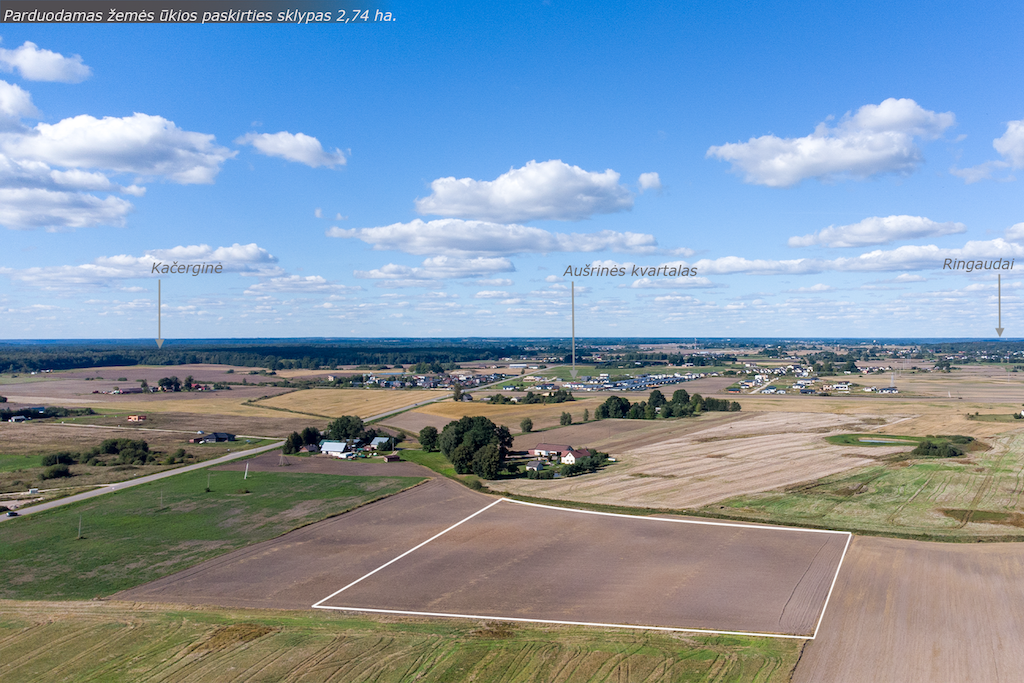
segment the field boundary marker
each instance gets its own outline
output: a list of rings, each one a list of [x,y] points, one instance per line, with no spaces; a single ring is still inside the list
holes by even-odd
[[[828,593],[825,600],[811,639],[815,639],[824,617],[830,599],[839,575],[846,554],[852,540],[852,533],[848,535],[846,544],[837,567]]]
[[[651,626],[632,624],[616,624],[596,622],[585,622],[554,620],[537,618],[513,617],[413,611],[335,606],[324,606],[317,603],[314,607],[321,609],[328,609],[342,611],[363,612],[420,616],[476,619],[548,624],[647,630],[671,632],[682,632],[699,633],[713,635],[731,635],[761,637],[772,637],[805,640],[812,640],[813,636],[759,632],[749,632],[658,626]]]

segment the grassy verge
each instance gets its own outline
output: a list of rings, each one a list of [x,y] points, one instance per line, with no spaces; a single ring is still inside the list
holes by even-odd
[[[337,514],[416,484],[419,479],[395,477],[345,477],[329,475],[251,472],[246,480],[241,472],[199,470],[67,506],[4,522],[0,527],[0,598],[27,599],[76,599],[107,595],[160,577],[246,545],[273,538],[287,531]],[[77,536],[81,519],[82,537]]]
[[[430,452],[419,450],[401,450],[400,455],[402,459],[422,465],[444,476],[464,484],[474,489],[479,490],[485,487],[486,482],[474,474],[461,475],[456,473],[453,466],[441,452]]]
[[[6,655],[0,662],[2,680],[133,681],[290,680],[317,683],[331,681],[393,683],[416,680],[426,683],[455,682],[544,681],[548,683],[646,681],[728,681],[736,683],[772,683],[788,681],[799,657],[802,640],[708,635],[474,621],[356,616],[334,613],[211,609],[167,610],[152,606],[117,603],[30,603],[4,602],[0,604],[0,637]]]

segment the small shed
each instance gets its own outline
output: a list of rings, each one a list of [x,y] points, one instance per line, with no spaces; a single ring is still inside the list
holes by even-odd
[[[527,463],[526,468],[527,471],[539,471],[543,469],[543,463],[539,460],[532,460]]]
[[[147,415],[128,415],[128,422],[143,422],[147,420]]]
[[[385,462],[400,462],[400,457],[396,454],[388,454],[383,456]]]

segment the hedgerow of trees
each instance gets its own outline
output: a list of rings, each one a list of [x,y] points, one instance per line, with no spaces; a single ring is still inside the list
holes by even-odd
[[[685,389],[676,390],[668,401],[660,390],[655,389],[650,394],[648,400],[634,403],[620,396],[612,396],[596,409],[595,414],[596,419],[616,418],[637,419],[649,419],[677,417],[686,417],[709,411],[741,411],[739,402],[703,397],[699,394],[689,395]]]

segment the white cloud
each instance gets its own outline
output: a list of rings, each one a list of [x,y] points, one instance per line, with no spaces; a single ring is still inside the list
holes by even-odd
[[[314,211],[314,216],[317,218],[322,218],[323,214],[322,209],[317,207]]]
[[[658,173],[654,172],[649,172],[647,173],[642,173],[639,177],[638,183],[641,191],[652,190],[659,190],[663,187]]]
[[[829,285],[823,283],[819,283],[809,287],[801,287],[794,290],[786,290],[790,292],[801,293],[817,293],[830,292],[835,290],[835,288]]]
[[[15,229],[31,229],[43,227],[51,231],[56,231],[103,224],[120,226],[124,224],[126,215],[133,210],[132,203],[111,195],[102,199],[90,194],[27,188],[0,188],[0,225]]]
[[[3,140],[3,150],[12,157],[37,161],[68,168],[90,168],[148,176],[162,176],[181,184],[212,183],[223,163],[238,153],[216,145],[214,136],[180,129],[174,123],[162,117],[136,113],[124,118],[106,117],[100,120],[86,114],[65,119],[55,124],[40,123],[28,133]]]
[[[553,275],[549,275],[544,278],[545,282],[553,283],[557,282],[561,282],[563,278],[559,276]]]
[[[68,57],[46,49],[41,49],[34,43],[27,41],[14,50],[0,49],[0,69],[9,72],[16,70],[28,81],[52,81],[68,83],[78,83],[88,78],[92,73],[90,68],[84,64],[79,54]]]
[[[993,141],[993,147],[998,152],[1015,168],[1024,168],[1024,119],[1011,121],[1007,124],[1007,130],[1003,135]]]
[[[489,299],[501,299],[506,298],[509,296],[508,292],[503,291],[489,290],[484,291],[478,291],[474,298]]]
[[[476,284],[483,286],[487,286],[506,287],[511,286],[514,284],[512,280],[505,278],[492,278],[490,279],[481,279],[476,281]]]
[[[1006,130],[1002,136],[993,140],[992,146],[1003,158],[1003,160],[990,160],[976,166],[961,169],[954,166],[950,169],[950,173],[961,178],[968,184],[991,178],[994,171],[998,169],[1013,168],[1024,168],[1024,119],[1007,122]],[[1004,179],[1012,180],[1012,176]]]
[[[504,272],[515,272],[515,267],[508,259],[483,257],[460,259],[444,256],[434,256],[423,261],[422,267],[412,267],[396,264],[388,264],[380,268],[367,271],[354,271],[357,277],[372,279],[380,279],[413,283],[417,282],[475,277]]]
[[[415,201],[418,213],[503,222],[510,222],[539,219],[580,220],[596,214],[617,212],[632,209],[634,196],[619,183],[620,174],[610,169],[602,173],[586,171],[577,166],[571,166],[559,160],[540,162],[534,160],[519,169],[513,168],[493,181],[481,181],[468,178],[457,179],[453,177],[439,178],[431,183],[432,195]]]
[[[888,244],[895,241],[924,237],[932,237],[966,232],[965,224],[952,222],[938,223],[924,217],[904,215],[893,215],[886,217],[870,217],[852,225],[831,226],[815,233],[799,237],[789,237],[788,244],[792,247],[804,247],[818,245],[833,247],[857,247]]]
[[[153,272],[154,264],[163,263],[169,265],[176,262],[180,265],[198,263],[222,264],[222,272],[271,277],[283,275],[281,269],[276,265],[277,259],[266,250],[255,244],[242,245],[237,243],[227,247],[212,247],[208,245],[192,245],[150,250],[139,256],[125,254],[99,257],[87,264],[38,267],[22,269],[4,268],[0,272],[17,281],[47,289],[61,289],[73,286],[121,286],[122,281],[127,279],[154,278],[162,275]],[[180,273],[175,277],[220,277],[209,274],[196,276]]]
[[[767,135],[741,143],[731,143],[710,147],[706,156],[730,162],[733,171],[742,173],[746,182],[774,187],[789,187],[809,178],[829,179],[840,176],[866,177],[887,172],[910,173],[921,161],[920,152],[914,143],[914,138],[935,138],[956,122],[953,112],[939,113],[923,109],[914,100],[889,98],[878,105],[864,105],[854,114],[847,113],[835,127],[829,127],[828,121],[820,123],[812,134],[799,138],[781,138],[774,135]]]
[[[251,295],[265,294],[275,292],[297,292],[320,293],[329,292],[333,293],[356,290],[361,290],[362,288],[342,285],[330,282],[318,275],[310,276],[289,275],[289,276],[276,277],[251,285],[245,290],[244,294]]]
[[[264,155],[283,158],[287,160],[304,164],[314,168],[322,166],[333,167],[346,164],[346,159],[341,149],[336,149],[332,152],[326,152],[317,138],[300,133],[293,134],[285,131],[271,134],[267,133],[260,134],[249,133],[236,139],[236,144],[245,144],[253,146],[258,152]]]
[[[32,102],[31,94],[16,85],[0,80],[0,130],[21,126],[17,121],[22,117],[36,117],[40,114]]]
[[[1024,256],[1024,246],[999,238],[986,241],[969,241],[961,248],[945,249],[932,245],[907,245],[891,250],[876,250],[853,257],[846,257],[829,260],[817,259],[792,259],[788,260],[748,259],[744,257],[730,256],[713,259],[701,259],[689,265],[698,269],[701,274],[812,274],[830,271],[855,272],[882,272],[900,270],[920,270],[941,269],[945,259],[975,260],[1012,259]]]
[[[1024,222],[1022,222],[1014,225],[1007,229],[1005,235],[1007,240],[1014,241],[1018,241],[1024,239]]]
[[[530,253],[613,251],[631,253],[651,253],[658,250],[654,235],[606,230],[595,233],[554,233],[542,229],[513,224],[509,225],[480,221],[453,219],[440,219],[427,222],[416,219],[408,223],[398,223],[381,227],[354,229],[329,228],[327,236],[342,238],[355,238],[373,246],[375,250],[391,250],[420,255],[444,253],[456,255],[508,255]]]

